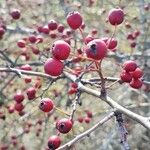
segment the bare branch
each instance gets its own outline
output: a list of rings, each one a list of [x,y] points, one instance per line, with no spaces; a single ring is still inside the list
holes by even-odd
[[[111,113],[101,120],[96,124],[92,127],[86,131],[75,137],[75,138],[64,145],[58,148],[57,150],[66,150],[64,149],[68,150],[68,148],[69,148],[74,144],[80,140],[87,136],[94,131],[99,127],[105,123],[109,120],[114,116],[114,112],[111,112]]]

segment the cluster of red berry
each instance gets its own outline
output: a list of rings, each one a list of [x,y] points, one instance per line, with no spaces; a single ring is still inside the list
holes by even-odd
[[[139,68],[138,68],[136,63],[134,62],[136,61],[129,60],[127,61],[123,64],[123,69],[125,69],[121,72],[120,77],[123,82],[125,82],[129,83],[129,85],[133,88],[137,89],[141,88],[143,83],[141,79],[140,79],[143,75],[143,71]]]

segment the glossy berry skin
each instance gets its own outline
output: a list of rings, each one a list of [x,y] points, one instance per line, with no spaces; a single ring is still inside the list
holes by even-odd
[[[74,30],[78,29],[82,24],[82,18],[79,12],[75,11],[72,12],[67,15],[67,22],[71,29],[72,28]]]
[[[135,68],[137,69],[133,72],[132,73],[132,77],[136,79],[141,78],[143,75],[143,71],[139,68]]]
[[[105,42],[99,39],[96,39],[88,43],[86,48],[85,51],[88,58],[91,58],[97,60],[103,59],[106,55],[107,53],[107,48]]]
[[[61,142],[61,140],[59,136],[54,136],[56,135],[52,136],[48,139],[48,146],[50,150],[54,150],[58,148],[60,146]]]
[[[20,18],[21,14],[20,15],[20,10],[16,9],[12,10],[12,12],[10,14],[12,18],[16,20]]]
[[[64,118],[59,120],[56,122],[56,127],[60,133],[66,134],[67,133],[71,130],[73,125],[71,120],[69,119]]]
[[[20,40],[17,42],[17,46],[20,48],[24,48],[26,46],[26,42],[24,40]]]
[[[42,99],[39,105],[39,108],[44,112],[51,112],[49,111],[53,110],[54,106],[54,104],[52,100],[48,98],[43,98],[45,99]]]
[[[17,103],[21,103],[24,99],[24,95],[20,92],[19,92],[14,95],[14,99]]]
[[[131,82],[132,78],[131,74],[125,71],[122,71],[120,75],[120,77],[123,82],[127,82],[127,83]]]
[[[24,109],[24,105],[21,103],[16,103],[14,107],[16,111],[20,112]]]
[[[27,89],[26,93],[28,97],[29,100],[33,100],[36,96],[35,97],[36,91],[34,87],[31,87]]]
[[[108,21],[109,19],[110,24],[114,25],[118,25],[122,23],[124,19],[124,13],[122,9],[118,8],[113,8],[115,9],[110,10],[108,17]]]
[[[48,26],[49,30],[56,30],[58,25],[56,21],[55,20],[51,20],[48,22]]]
[[[87,35],[84,39],[84,43],[87,44],[91,41],[94,40],[94,37],[90,36],[92,35]]]
[[[142,87],[143,82],[139,79],[134,79],[130,82],[130,86],[133,88],[138,89]]]
[[[124,61],[123,68],[126,72],[131,72],[135,71],[136,67],[137,69],[137,64],[133,61],[131,60],[129,60],[125,62]]]
[[[62,40],[57,40],[59,41],[55,41],[52,48],[52,53],[55,58],[60,60],[64,60],[68,58],[70,53],[71,48],[69,44],[66,42]]]
[[[64,66],[62,62],[56,59],[50,58],[45,62],[44,67],[45,73],[50,75],[53,76],[58,76],[62,74]]]

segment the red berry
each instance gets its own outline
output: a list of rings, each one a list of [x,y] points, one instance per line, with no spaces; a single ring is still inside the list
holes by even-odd
[[[129,82],[127,83],[131,82],[132,78],[131,74],[125,71],[122,71],[120,75],[121,80],[125,82]]]
[[[20,112],[24,109],[24,105],[21,103],[16,103],[14,107],[16,111]]]
[[[136,47],[136,43],[134,42],[133,42],[130,44],[131,48],[135,48]]]
[[[36,96],[35,97],[36,91],[34,87],[31,87],[27,89],[26,93],[27,95],[29,100],[31,100],[35,98]]]
[[[23,40],[19,40],[17,43],[18,47],[20,48],[24,48],[26,46],[26,42]]]
[[[94,40],[94,37],[90,36],[92,35],[87,35],[84,39],[84,43],[87,44],[91,41]]]
[[[39,49],[35,47],[31,47],[32,51],[35,55],[37,55],[41,52],[40,51]]]
[[[14,99],[17,103],[21,103],[24,99],[24,95],[20,92],[19,92],[15,94]]]
[[[54,150],[58,148],[60,146],[61,142],[61,140],[59,136],[54,136],[56,135],[52,136],[48,139],[48,146],[50,150]]]
[[[103,59],[106,55],[107,53],[107,48],[105,43],[100,39],[96,39],[88,43],[85,52],[86,50],[86,53],[87,57],[97,60]]]
[[[137,69],[133,72],[132,73],[132,77],[136,79],[141,78],[143,75],[143,71],[139,68],[135,68]]]
[[[70,46],[67,42],[60,40],[56,41],[55,41],[52,48],[52,53],[55,58],[60,60],[64,60],[68,58],[69,56],[71,47]]]
[[[71,95],[77,93],[77,88],[72,88],[68,90],[68,95]]]
[[[109,13],[108,18],[109,22],[113,25],[118,25],[122,23],[124,19],[124,13],[122,9],[118,8],[117,9],[116,8],[112,9]]]
[[[84,119],[82,118],[84,117],[79,117],[78,120],[78,122],[82,123]]]
[[[82,22],[82,18],[79,12],[75,11],[72,12],[67,15],[67,22],[70,27],[71,28],[75,30],[79,28],[81,26]]]
[[[74,82],[73,82],[70,84],[72,88],[77,88],[78,86],[78,84]]]
[[[138,89],[142,87],[143,82],[139,79],[132,79],[131,83],[130,81],[130,86],[133,88]]]
[[[32,79],[31,77],[27,76],[24,78],[25,83],[30,83]]]
[[[59,120],[58,120],[56,124],[56,128],[58,129],[60,133],[66,134],[67,133],[71,130],[73,125],[71,120],[69,119],[64,118]]]
[[[4,35],[5,31],[6,30],[2,27],[0,27],[0,37]]]
[[[87,117],[84,119],[85,123],[88,123],[86,124],[90,123],[91,119],[88,117]]]
[[[91,111],[87,110],[85,111],[88,117],[91,118],[93,117],[93,115]]]
[[[58,31],[58,32],[62,33],[64,30],[64,26],[61,24],[59,24],[57,29]]]
[[[134,61],[130,60],[127,60],[129,61],[124,62],[123,67],[124,70],[126,70],[126,72],[130,72],[135,71],[136,67],[137,69],[137,65]]]
[[[31,66],[28,64],[24,64],[26,65],[22,65],[20,68],[21,70],[30,71],[32,70]]]
[[[49,30],[48,26],[44,26],[42,29],[42,32],[45,34],[49,34],[50,31]]]
[[[14,106],[10,106],[8,109],[8,111],[10,114],[14,112]]]
[[[41,100],[39,107],[42,111],[46,112],[50,112],[54,107],[54,104],[52,100],[48,98],[45,98]]]
[[[48,22],[48,26],[49,30],[56,30],[58,25],[56,21],[55,20],[51,20]]]
[[[111,40],[110,38],[107,42],[108,46],[108,49],[112,49],[111,50],[115,48],[116,48],[117,44],[117,40],[113,38]]]
[[[30,35],[28,38],[31,43],[35,43],[37,39],[35,35]]]
[[[21,10],[16,9],[12,10],[12,12],[10,14],[12,18],[17,20],[18,19],[20,18],[21,14],[20,15],[20,11]]]
[[[56,59],[50,58],[45,62],[44,67],[45,73],[46,73],[52,76],[60,76],[58,75],[62,74],[64,66],[62,62]]]

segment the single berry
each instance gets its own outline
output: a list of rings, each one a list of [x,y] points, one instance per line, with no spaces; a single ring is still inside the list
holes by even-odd
[[[129,82],[127,83],[131,82],[132,78],[131,74],[123,70],[120,75],[121,80],[124,82]]]
[[[78,120],[79,123],[82,123],[84,119],[82,118],[84,117],[79,117]]]
[[[133,88],[138,89],[142,87],[143,82],[139,79],[132,79],[131,83],[130,81],[130,86]]]
[[[4,35],[5,31],[5,29],[4,28],[0,26],[0,37]]]
[[[125,72],[131,72],[135,71],[135,70],[137,67],[137,65],[135,61],[129,60],[125,62],[124,61],[123,68],[125,70],[127,71]]]
[[[30,83],[32,80],[32,78],[28,76],[27,75],[24,79],[25,83]]]
[[[72,12],[67,15],[67,22],[70,27],[71,28],[75,30],[79,28],[81,26],[82,22],[82,18],[79,12],[75,11]]]
[[[85,117],[84,121],[86,122],[84,123],[88,123],[86,124],[90,123],[91,119],[89,117]]]
[[[24,109],[24,105],[21,103],[16,103],[14,107],[16,111],[20,112]]]
[[[109,19],[110,24],[114,25],[118,25],[122,23],[124,19],[124,13],[122,9],[118,8],[113,8],[115,9],[110,10],[108,17],[108,21]]]
[[[35,93],[36,95],[36,91],[34,87],[31,87],[27,89],[26,93],[27,95],[29,100],[32,100],[36,97]]]
[[[94,40],[94,37],[90,36],[92,35],[87,35],[84,39],[84,43],[87,44],[91,41]]]
[[[48,98],[45,98],[41,100],[39,107],[43,112],[49,112],[54,108],[54,104],[52,100]]]
[[[58,25],[56,21],[55,20],[51,20],[48,22],[48,26],[49,30],[56,30]]]
[[[17,103],[21,103],[24,99],[24,95],[20,92],[19,92],[15,94],[14,99]]]
[[[12,10],[12,12],[10,14],[12,18],[16,20],[20,18],[21,14],[20,15],[20,10],[16,9]]]
[[[69,85],[73,88],[77,88],[78,86],[78,84],[74,82],[73,82]]]
[[[67,133],[71,130],[73,125],[71,120],[69,119],[64,118],[59,120],[58,120],[56,124],[56,128],[58,129],[60,133],[66,134]]]
[[[108,47],[108,49],[112,49],[111,50],[115,48],[116,48],[117,44],[117,40],[113,38],[112,39],[108,39],[107,43]]]
[[[26,65],[22,65],[20,68],[21,70],[30,71],[32,70],[31,66],[28,64],[24,64]]]
[[[136,79],[141,78],[143,75],[143,71],[139,68],[135,68],[137,69],[133,72],[132,73],[132,77]]]
[[[28,38],[28,39],[31,43],[35,43],[37,39],[35,35],[30,35]]]
[[[49,30],[48,26],[44,26],[42,29],[42,33],[47,34],[49,34],[50,30]]]
[[[70,53],[70,49],[71,49],[70,45],[66,42],[62,40],[57,40],[59,41],[55,41],[52,48],[52,53],[55,58],[60,60],[64,60],[68,58]]]
[[[107,53],[107,48],[105,42],[100,39],[96,39],[88,43],[86,48],[85,51],[88,58],[91,58],[97,60],[103,59],[106,55]]]
[[[48,147],[50,150],[54,150],[57,149],[60,145],[61,144],[61,140],[59,136],[54,136],[56,135],[52,136],[48,139]]]
[[[33,47],[31,47],[33,54],[38,55],[40,52],[40,50],[36,47],[31,46]]]
[[[59,24],[57,29],[58,31],[58,32],[62,33],[64,30],[64,26],[61,24]]]
[[[17,43],[18,47],[20,48],[24,48],[26,46],[26,42],[23,40],[19,40]]]
[[[85,111],[88,117],[91,118],[93,117],[93,115],[91,111],[87,110]]]
[[[45,73],[46,73],[52,76],[60,76],[58,75],[62,74],[64,66],[62,62],[56,59],[50,58],[45,62],[44,67]]]

